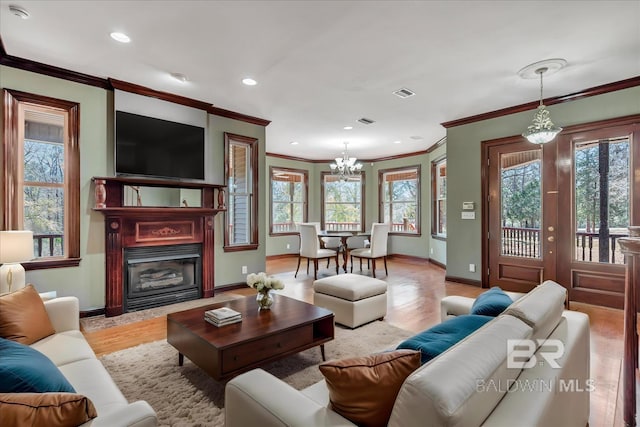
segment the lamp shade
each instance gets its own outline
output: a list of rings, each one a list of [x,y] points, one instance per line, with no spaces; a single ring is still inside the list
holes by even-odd
[[[0,231],[0,264],[11,263],[18,263],[30,260],[34,258],[33,241],[33,231],[20,231]]]

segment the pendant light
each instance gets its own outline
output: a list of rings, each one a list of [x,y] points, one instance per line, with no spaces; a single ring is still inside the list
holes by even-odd
[[[543,74],[553,72],[565,67],[567,62],[563,59],[550,59],[532,64],[520,70],[518,74],[523,78],[534,78],[539,76],[540,82],[540,102],[533,119],[532,123],[522,135],[530,142],[536,144],[544,144],[552,141],[563,129],[557,126],[551,121],[550,114],[543,102]]]

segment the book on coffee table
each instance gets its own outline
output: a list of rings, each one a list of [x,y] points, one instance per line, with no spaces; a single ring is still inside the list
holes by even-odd
[[[237,317],[241,317],[241,313],[232,309],[228,307],[221,307],[219,308],[205,311],[205,317],[211,318],[219,321]]]
[[[217,327],[219,327],[236,323],[241,322],[242,320],[241,316],[239,316],[227,319],[220,321],[218,321],[209,317],[205,316],[205,321]]]

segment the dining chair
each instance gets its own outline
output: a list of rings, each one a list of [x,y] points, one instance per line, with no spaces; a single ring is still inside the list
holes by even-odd
[[[302,258],[307,258],[307,274],[309,274],[309,261],[313,259],[314,269],[314,279],[317,279],[318,260],[326,258],[329,264],[331,258],[335,258],[336,268],[336,274],[338,274],[339,263],[338,256],[338,251],[320,247],[320,242],[318,236],[318,232],[315,224],[311,223],[299,223],[300,243],[300,249],[297,267],[294,277],[296,277],[299,270],[300,264]]]
[[[340,237],[320,237],[321,245],[321,249],[329,249],[334,250],[338,252],[342,252],[342,243]],[[321,230],[320,222],[310,222],[307,224],[313,224],[316,228],[317,233],[319,234]],[[327,259],[327,269],[330,264],[330,259]]]
[[[367,259],[367,262],[371,261],[372,272],[374,279],[376,276],[376,259],[383,258],[385,270],[385,274],[388,275],[387,262],[387,244],[389,229],[389,224],[383,223],[373,223],[371,232],[370,247],[366,248],[353,249],[350,253],[351,267],[351,272],[353,272],[353,258],[355,257],[360,260],[360,269],[362,272],[362,258]]]

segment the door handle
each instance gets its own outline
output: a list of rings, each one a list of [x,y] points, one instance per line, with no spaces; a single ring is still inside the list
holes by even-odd
[[[554,236],[550,236],[546,238],[548,239],[547,240],[550,242],[554,242],[555,240]]]

